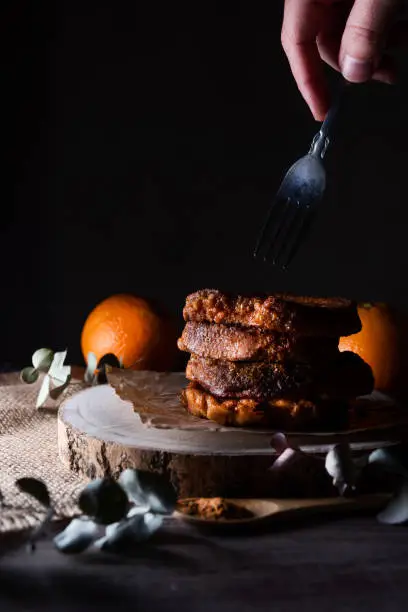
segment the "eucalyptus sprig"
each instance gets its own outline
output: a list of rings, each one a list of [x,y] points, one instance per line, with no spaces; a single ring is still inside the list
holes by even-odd
[[[136,544],[148,540],[161,526],[165,517],[172,514],[176,506],[177,494],[169,480],[164,476],[140,470],[128,469],[121,474],[118,482],[109,477],[94,480],[84,488],[78,498],[79,516],[71,520],[67,527],[52,539],[60,553],[71,554],[81,553],[92,546],[97,549],[118,554],[132,552]],[[44,520],[29,535],[27,549],[34,553],[38,541],[47,533],[52,519],[58,516],[47,487],[43,481],[33,478],[22,478],[15,482],[21,491],[37,500],[47,511]]]
[[[57,399],[66,388],[71,380],[71,366],[65,365],[64,363],[67,354],[67,350],[54,353],[51,349],[41,348],[36,351],[32,357],[32,365],[25,368],[21,371],[20,376],[21,380],[28,384],[32,384],[37,381],[41,373],[45,374],[36,402],[36,408],[42,407],[50,396],[53,399]]]
[[[368,475],[367,470],[374,467],[380,472],[385,472],[398,477],[399,485],[392,498],[377,516],[379,522],[387,524],[408,524],[408,444],[399,444],[375,450],[358,457],[354,456],[348,443],[334,444],[328,451],[324,460],[314,455],[308,455],[290,444],[284,433],[276,433],[271,440],[271,445],[278,456],[269,470],[276,473],[281,473],[285,480],[290,480],[301,485],[305,481],[307,473],[311,472],[315,481],[323,471],[331,477],[333,486],[337,489],[339,495],[343,497],[358,496],[363,489]]]
[[[325,464],[326,469],[333,479],[333,484],[338,488],[340,495],[358,495],[364,481],[367,468],[374,466],[380,471],[399,477],[399,485],[392,498],[382,511],[377,516],[377,521],[386,524],[408,524],[408,445],[400,444],[375,450],[360,457],[353,458],[348,444],[341,444],[333,447],[327,454]]]
[[[64,363],[67,355],[67,350],[60,352],[55,352],[47,348],[40,348],[32,356],[32,366],[28,366],[23,369],[20,374],[20,379],[27,384],[32,384],[37,382],[41,373],[45,375],[36,402],[36,409],[43,406],[49,398],[56,400],[68,386],[72,378],[72,370],[71,366]],[[84,375],[84,381],[87,385],[91,386],[107,383],[106,372],[109,367],[123,368],[123,364],[122,359],[117,359],[115,355],[111,354],[104,355],[99,361],[94,353],[89,352],[87,356],[87,365]]]
[[[390,524],[408,524],[408,447],[405,443],[393,446],[378,449],[370,453],[368,457],[368,464],[373,465],[384,472],[399,476],[399,485],[393,497],[389,503],[377,517],[381,523]]]
[[[106,373],[113,368],[123,369],[124,367],[122,358],[118,359],[113,353],[108,353],[101,357],[99,362],[93,353],[88,353],[87,362],[87,369],[85,373],[84,380],[90,384],[95,385],[108,383]]]
[[[361,485],[365,467],[368,465],[368,454],[357,458],[352,456],[352,452],[348,443],[340,443],[333,446],[326,455],[325,464],[326,471],[332,478],[333,484],[338,490],[340,495],[345,497],[349,496],[353,496],[357,494]]]

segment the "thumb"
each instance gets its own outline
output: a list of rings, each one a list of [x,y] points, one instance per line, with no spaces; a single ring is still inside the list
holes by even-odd
[[[359,83],[369,80],[372,76],[380,60],[387,33],[399,4],[397,0],[356,0],[351,11],[345,27],[341,43],[339,61],[342,73],[345,79],[351,82]]]

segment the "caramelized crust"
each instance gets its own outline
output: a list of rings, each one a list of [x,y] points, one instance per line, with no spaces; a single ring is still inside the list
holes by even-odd
[[[349,352],[338,353],[337,358],[324,366],[315,367],[305,364],[274,363],[262,362],[233,362],[203,358],[193,354],[187,364],[186,375],[190,381],[196,382],[210,393],[220,398],[248,398],[258,400],[268,399],[281,396],[288,393],[299,392],[304,396],[312,394],[327,395],[331,397],[338,397],[349,398],[371,393],[373,386],[373,377],[371,369],[359,356]]]
[[[302,363],[311,363],[322,362],[336,358],[338,351],[338,338],[328,338],[298,337],[277,332],[267,331],[254,327],[229,326],[221,324],[200,323],[188,321],[178,342],[179,349],[206,358],[233,361],[270,361],[277,362],[290,361]]]
[[[356,333],[361,330],[361,324],[357,310],[357,305],[351,301],[339,298],[325,298],[299,297],[288,295],[264,296],[252,297],[228,295],[217,290],[204,289],[187,296],[183,314],[185,321],[205,322],[261,328],[283,333],[310,336],[327,336],[334,337],[344,336]]]
[[[260,402],[253,399],[220,399],[213,396],[195,383],[191,383],[182,391],[182,400],[188,411],[195,416],[212,420],[224,426],[233,426],[237,427],[258,426],[269,427],[286,431],[301,431],[338,430],[346,428],[348,424],[348,403],[344,400],[332,400],[320,398],[310,399],[283,397],[278,397]]]

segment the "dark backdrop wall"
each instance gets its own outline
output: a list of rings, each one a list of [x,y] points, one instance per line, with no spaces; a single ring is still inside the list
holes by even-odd
[[[17,366],[28,363],[33,350],[39,346],[68,347],[71,362],[80,361],[79,334],[86,315],[97,302],[115,292],[134,292],[160,301],[179,317],[185,294],[206,285],[240,291],[258,290],[341,295],[362,299],[381,299],[408,307],[408,269],[406,220],[408,160],[407,69],[403,66],[400,87],[373,85],[355,88],[341,121],[336,141],[327,158],[330,182],[326,200],[307,244],[287,274],[252,261],[251,253],[260,223],[287,167],[306,150],[317,127],[298,93],[280,46],[281,1],[158,2],[66,0],[53,3],[16,0],[3,8],[2,24],[5,111],[3,115],[5,162],[0,230],[1,277],[0,360]]]

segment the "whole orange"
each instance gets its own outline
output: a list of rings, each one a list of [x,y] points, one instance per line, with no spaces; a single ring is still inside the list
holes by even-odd
[[[118,294],[105,299],[94,308],[87,318],[81,334],[81,349],[86,362],[89,351],[96,355],[98,361],[105,355],[110,353],[115,355],[122,363],[124,367],[137,370],[148,369],[164,370],[171,369],[176,351],[176,343],[177,335],[172,336],[172,331],[167,321],[158,316],[150,304],[144,299],[127,294]]]
[[[359,333],[340,339],[339,346],[340,351],[351,351],[358,354],[372,368],[375,381],[375,389],[390,393],[396,392],[400,380],[406,352],[404,347],[405,343],[406,332],[401,324],[401,318],[395,310],[385,304],[360,304],[358,310],[362,325],[362,329]]]

